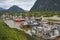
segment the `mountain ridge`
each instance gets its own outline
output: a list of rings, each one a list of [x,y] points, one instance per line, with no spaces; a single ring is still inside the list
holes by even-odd
[[[0,12],[26,12],[26,11],[19,7],[15,5],[12,6],[8,9],[3,10],[3,7],[2,9],[1,7],[2,11],[1,9]]]
[[[0,12],[7,10],[5,9],[4,9],[0,7]]]
[[[60,0],[37,0],[33,6],[30,11],[60,11]]]
[[[8,11],[13,12],[24,12],[26,11],[21,8],[15,5],[11,7],[8,9]]]

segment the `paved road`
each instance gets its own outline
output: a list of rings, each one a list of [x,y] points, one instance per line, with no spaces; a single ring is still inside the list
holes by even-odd
[[[15,22],[12,20],[6,20],[8,21],[3,21],[11,28],[19,28],[20,24]]]

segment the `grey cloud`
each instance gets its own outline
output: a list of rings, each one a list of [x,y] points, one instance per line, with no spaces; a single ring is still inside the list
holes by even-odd
[[[17,5],[21,7],[26,10],[29,10],[33,5],[36,0],[0,0],[0,7],[7,9],[8,8],[12,6],[13,5]]]
[[[7,1],[8,0],[0,0],[0,3],[3,3]]]
[[[15,1],[26,2],[32,2],[37,0],[17,0]]]

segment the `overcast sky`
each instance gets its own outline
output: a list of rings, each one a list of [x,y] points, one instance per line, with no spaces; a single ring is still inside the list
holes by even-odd
[[[17,5],[25,10],[30,10],[31,8],[34,4],[36,0],[0,0],[0,7],[7,9],[12,6],[15,5]]]

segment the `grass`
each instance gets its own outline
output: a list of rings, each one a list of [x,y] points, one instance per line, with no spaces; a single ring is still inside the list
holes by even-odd
[[[49,22],[60,22],[60,20],[58,20],[48,19]]]
[[[16,29],[12,29],[7,26],[3,21],[0,21],[0,40],[36,40],[34,38],[26,34],[22,31]]]
[[[0,16],[2,16],[4,14],[14,15],[21,16],[19,15],[26,16],[27,13],[27,16],[32,16],[33,15],[38,17],[42,16],[46,17],[50,17],[56,15],[60,17],[60,11],[42,11],[38,12],[0,12]]]

